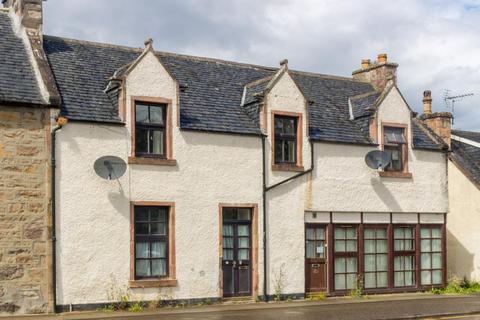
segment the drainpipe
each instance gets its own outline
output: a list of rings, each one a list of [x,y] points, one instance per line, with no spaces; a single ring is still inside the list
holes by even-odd
[[[53,312],[57,314],[57,301],[56,278],[56,268],[57,270],[56,261],[56,132],[60,130],[68,121],[66,117],[58,117],[56,120],[57,126],[52,129],[51,134],[51,197],[52,205],[51,203],[52,221],[51,241],[52,243],[52,284],[53,306]]]
[[[310,168],[302,172],[296,174],[271,186],[267,186],[266,179],[266,167],[265,144],[266,136],[262,136],[262,144],[263,172],[263,231],[263,248],[264,270],[264,280],[263,297],[265,302],[268,302],[267,285],[267,221],[267,203],[266,199],[267,195],[267,192],[283,184],[312,172],[314,169],[314,143],[310,140],[311,154],[311,164]]]

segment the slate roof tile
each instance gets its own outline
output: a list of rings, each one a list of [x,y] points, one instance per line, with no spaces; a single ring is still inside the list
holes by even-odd
[[[452,152],[450,156],[452,160],[462,167],[472,180],[480,187],[480,148],[469,144],[457,141],[452,139]],[[476,132],[464,132],[469,136],[479,136],[480,133]],[[456,133],[458,136],[458,131]]]

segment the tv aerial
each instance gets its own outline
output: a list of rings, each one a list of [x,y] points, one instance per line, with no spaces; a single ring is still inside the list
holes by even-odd
[[[474,95],[473,93],[469,93],[456,95],[451,96],[451,90],[445,88],[444,92],[443,99],[447,108],[451,108],[453,117],[452,120],[452,124],[453,124],[455,117],[454,118],[455,112],[455,103],[462,100],[467,97],[469,97]]]
[[[391,160],[391,156],[387,152],[380,150],[374,150],[369,152],[368,152],[365,157],[365,161],[368,167],[369,167],[376,170],[383,170],[390,164]]]
[[[121,177],[126,171],[127,166],[124,160],[118,157],[114,156],[104,156],[97,159],[94,164],[94,169],[97,175],[104,179],[109,180],[115,180]]]

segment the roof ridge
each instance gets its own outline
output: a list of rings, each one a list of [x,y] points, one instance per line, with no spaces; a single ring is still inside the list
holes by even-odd
[[[357,95],[350,97],[351,100],[356,100],[368,97],[376,94],[380,94],[379,92],[374,90],[374,91],[369,92]]]
[[[131,47],[122,45],[112,44],[95,41],[85,40],[76,39],[65,37],[56,36],[50,35],[45,35],[42,37],[47,38],[53,38],[61,40],[65,40],[71,42],[82,44],[94,45],[95,46],[110,48],[121,49],[131,51],[137,51],[142,52],[143,48],[138,47],[138,48]]]
[[[343,76],[331,75],[306,71],[292,70],[291,68],[289,71],[295,74],[296,73],[297,74],[309,76],[313,76],[322,78],[326,79],[339,80],[352,82],[361,83],[371,83],[369,82],[364,80],[354,79],[349,77]]]

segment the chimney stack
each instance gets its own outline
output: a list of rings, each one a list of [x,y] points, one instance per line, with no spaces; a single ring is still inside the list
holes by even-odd
[[[449,112],[432,112],[432,105],[431,90],[425,90],[423,94],[423,114],[419,117],[424,123],[426,125],[440,137],[441,137],[446,144],[450,147],[451,143],[451,136],[452,114]]]
[[[28,35],[32,38],[32,36],[42,38],[43,13],[42,4],[42,0],[2,0],[3,6],[10,9],[19,19],[20,23],[25,29]]]
[[[383,53],[382,54],[378,54],[377,59],[378,60],[371,64],[370,59],[363,59],[361,62],[361,69],[356,70],[352,73],[353,79],[371,82],[377,91],[383,91],[387,85],[388,81],[393,79],[393,83],[396,84],[396,73],[398,65],[399,64],[388,62],[387,54]]]

